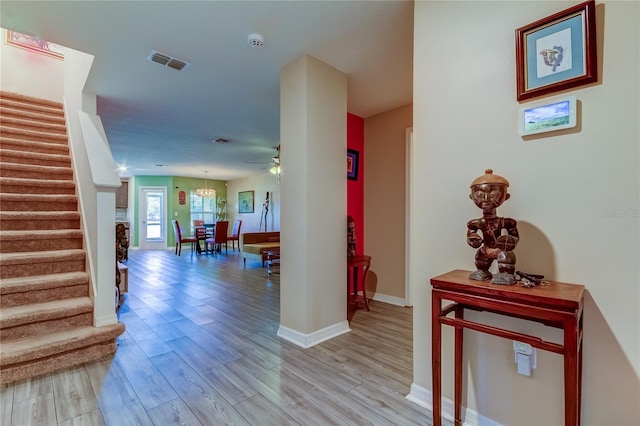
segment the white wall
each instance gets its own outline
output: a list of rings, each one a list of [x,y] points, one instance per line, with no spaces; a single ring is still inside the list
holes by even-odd
[[[389,303],[405,306],[405,178],[406,129],[412,126],[413,110],[410,104],[365,119],[365,151],[364,160],[366,175],[364,186],[364,239],[365,253],[372,256],[372,265],[367,277],[367,288],[368,296]]]
[[[453,269],[474,269],[474,250],[465,244],[466,221],[481,214],[468,197],[470,183],[488,167],[509,180],[511,197],[497,212],[517,219],[522,240],[516,249],[519,269],[544,274],[550,279],[585,285],[584,350],[582,424],[638,425],[640,392],[638,376],[640,369],[640,206],[639,145],[640,89],[639,80],[640,2],[604,2],[597,5],[600,83],[570,91],[581,101],[581,118],[577,131],[524,141],[517,133],[518,104],[515,91],[515,29],[576,4],[572,2],[449,2],[421,1],[415,3],[414,106],[413,215],[415,219],[411,257],[414,303],[414,385],[431,390],[430,299],[430,278]],[[465,393],[462,404],[501,424],[544,425],[563,424],[563,357],[539,350],[538,369],[529,378],[516,374],[511,341],[465,331]],[[562,338],[560,331],[523,321],[472,313],[470,319],[488,318],[488,322],[556,341]],[[450,330],[445,330],[443,378],[444,396],[452,400],[452,343]]]
[[[241,229],[241,233],[248,232],[256,232],[265,230],[265,223],[263,206],[266,199],[266,192],[270,193],[269,209],[267,213],[267,231],[280,231],[280,188],[274,175],[267,172],[266,173],[228,181],[227,188],[228,219],[231,224],[236,219],[243,220]],[[247,191],[254,190],[254,213],[238,213],[238,192]]]
[[[59,59],[29,51],[5,44],[5,29],[0,29],[0,71],[0,90],[45,99],[62,102],[63,92],[64,61]],[[27,64],[30,66],[18,67],[14,64]]]

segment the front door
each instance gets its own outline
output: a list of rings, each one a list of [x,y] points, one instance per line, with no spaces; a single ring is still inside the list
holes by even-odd
[[[141,249],[167,249],[167,226],[166,187],[140,187],[139,191],[139,236]]]

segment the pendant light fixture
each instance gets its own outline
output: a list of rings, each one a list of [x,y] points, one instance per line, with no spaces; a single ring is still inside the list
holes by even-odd
[[[197,195],[203,197],[215,198],[217,192],[213,189],[209,189],[207,186],[207,175],[208,171],[205,171],[205,181],[204,188],[197,189],[196,192]]]
[[[276,146],[277,154],[275,157],[272,157],[272,166],[270,169],[270,173],[275,175],[276,177],[276,181],[279,185],[280,181],[280,175],[281,171],[280,160],[280,145]]]

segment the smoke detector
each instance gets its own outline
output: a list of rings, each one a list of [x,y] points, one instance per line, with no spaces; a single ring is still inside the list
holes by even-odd
[[[248,45],[255,48],[262,47],[264,43],[264,39],[261,35],[257,34],[253,33],[255,34],[250,34],[248,37]]]
[[[166,54],[159,52],[153,49],[149,55],[148,54],[147,60],[151,62],[157,63],[164,66],[180,71],[184,70],[190,66],[191,64]]]

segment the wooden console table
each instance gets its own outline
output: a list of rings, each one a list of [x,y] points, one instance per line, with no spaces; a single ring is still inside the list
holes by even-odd
[[[475,281],[468,278],[470,271],[456,270],[431,279],[432,291],[432,357],[433,391],[433,417],[435,426],[440,426],[442,418],[441,371],[441,323],[455,327],[454,392],[454,425],[461,425],[463,334],[464,328],[530,344],[534,347],[564,355],[564,391],[565,425],[580,425],[582,360],[583,310],[584,286],[580,285],[552,282],[547,286],[538,286],[531,288],[515,285],[509,286],[492,284],[488,281]],[[533,321],[564,330],[564,343],[560,344],[545,341],[537,337],[475,322],[464,319],[464,309],[490,312],[507,316]],[[454,302],[444,307],[442,305],[443,300]],[[447,316],[453,312],[455,317]]]
[[[358,287],[358,270],[361,266],[363,268],[362,281],[362,296],[366,310],[370,311],[366,289],[366,277],[371,264],[371,256],[365,255],[357,255],[352,257],[347,257],[347,269],[353,271],[352,279],[349,279],[349,272],[348,275],[348,280],[352,286],[352,296],[351,296],[353,303],[357,309]]]

